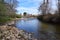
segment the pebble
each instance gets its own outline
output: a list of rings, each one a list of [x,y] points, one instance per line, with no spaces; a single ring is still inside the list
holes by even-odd
[[[25,40],[32,39],[33,40],[31,37],[32,34],[26,32],[22,30],[18,30],[16,27],[8,26],[2,26],[1,28],[0,26],[1,34],[0,32],[0,38],[3,40]],[[4,37],[1,38],[2,35]],[[5,28],[5,29],[4,30],[4,28]],[[36,40],[36,39],[35,38],[35,40]]]

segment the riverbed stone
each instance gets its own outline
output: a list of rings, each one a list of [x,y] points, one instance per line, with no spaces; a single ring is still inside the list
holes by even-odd
[[[15,27],[9,26],[0,26],[0,40],[28,40],[29,39],[29,35],[33,35],[31,34],[30,34],[24,31],[25,30],[20,30]]]

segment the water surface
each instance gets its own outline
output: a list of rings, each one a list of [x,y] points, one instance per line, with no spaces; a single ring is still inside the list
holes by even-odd
[[[60,40],[60,25],[54,25],[46,23],[44,23],[35,18],[23,18],[25,19],[21,19],[16,22],[16,27],[20,29],[25,30],[27,32],[29,32],[34,33],[34,37],[38,38],[38,40]]]

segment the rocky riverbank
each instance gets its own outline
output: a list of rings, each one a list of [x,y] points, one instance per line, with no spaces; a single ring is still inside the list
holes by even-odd
[[[38,40],[34,38],[31,33],[26,32],[22,30],[17,29],[16,27],[12,26],[2,25],[4,26],[0,26],[0,40]]]
[[[16,28],[14,24],[15,24],[15,23],[14,19],[13,21],[9,22],[4,25],[1,25],[0,28],[0,40],[38,40],[33,37],[33,33],[29,33],[23,30],[21,30],[17,28]]]

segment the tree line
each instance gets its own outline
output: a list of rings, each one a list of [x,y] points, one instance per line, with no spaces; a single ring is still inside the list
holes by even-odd
[[[60,0],[55,0],[53,1],[51,0],[43,0],[42,4],[39,6],[38,11],[42,13],[38,16],[39,19],[47,22],[51,22],[58,23],[59,22],[60,23],[59,19],[60,21]],[[52,2],[55,3],[53,2],[55,1],[56,1],[55,4],[56,3],[57,10],[55,7],[56,10],[55,10],[53,15],[52,8]]]
[[[50,12],[51,13],[50,11],[52,10],[51,6],[52,6],[51,2],[52,3],[52,0],[43,0],[42,4],[39,6],[38,11],[42,13],[42,15],[47,14]],[[56,0],[53,1],[54,4],[54,2],[55,1],[56,1],[56,5],[57,7],[56,11],[58,11],[59,15],[60,13],[60,0]],[[57,10],[57,9],[58,9],[59,10]]]
[[[16,15],[17,10],[16,9],[18,2],[17,0],[0,0],[0,23],[2,23],[12,19],[13,18],[20,17],[20,15],[19,17],[17,13]]]

